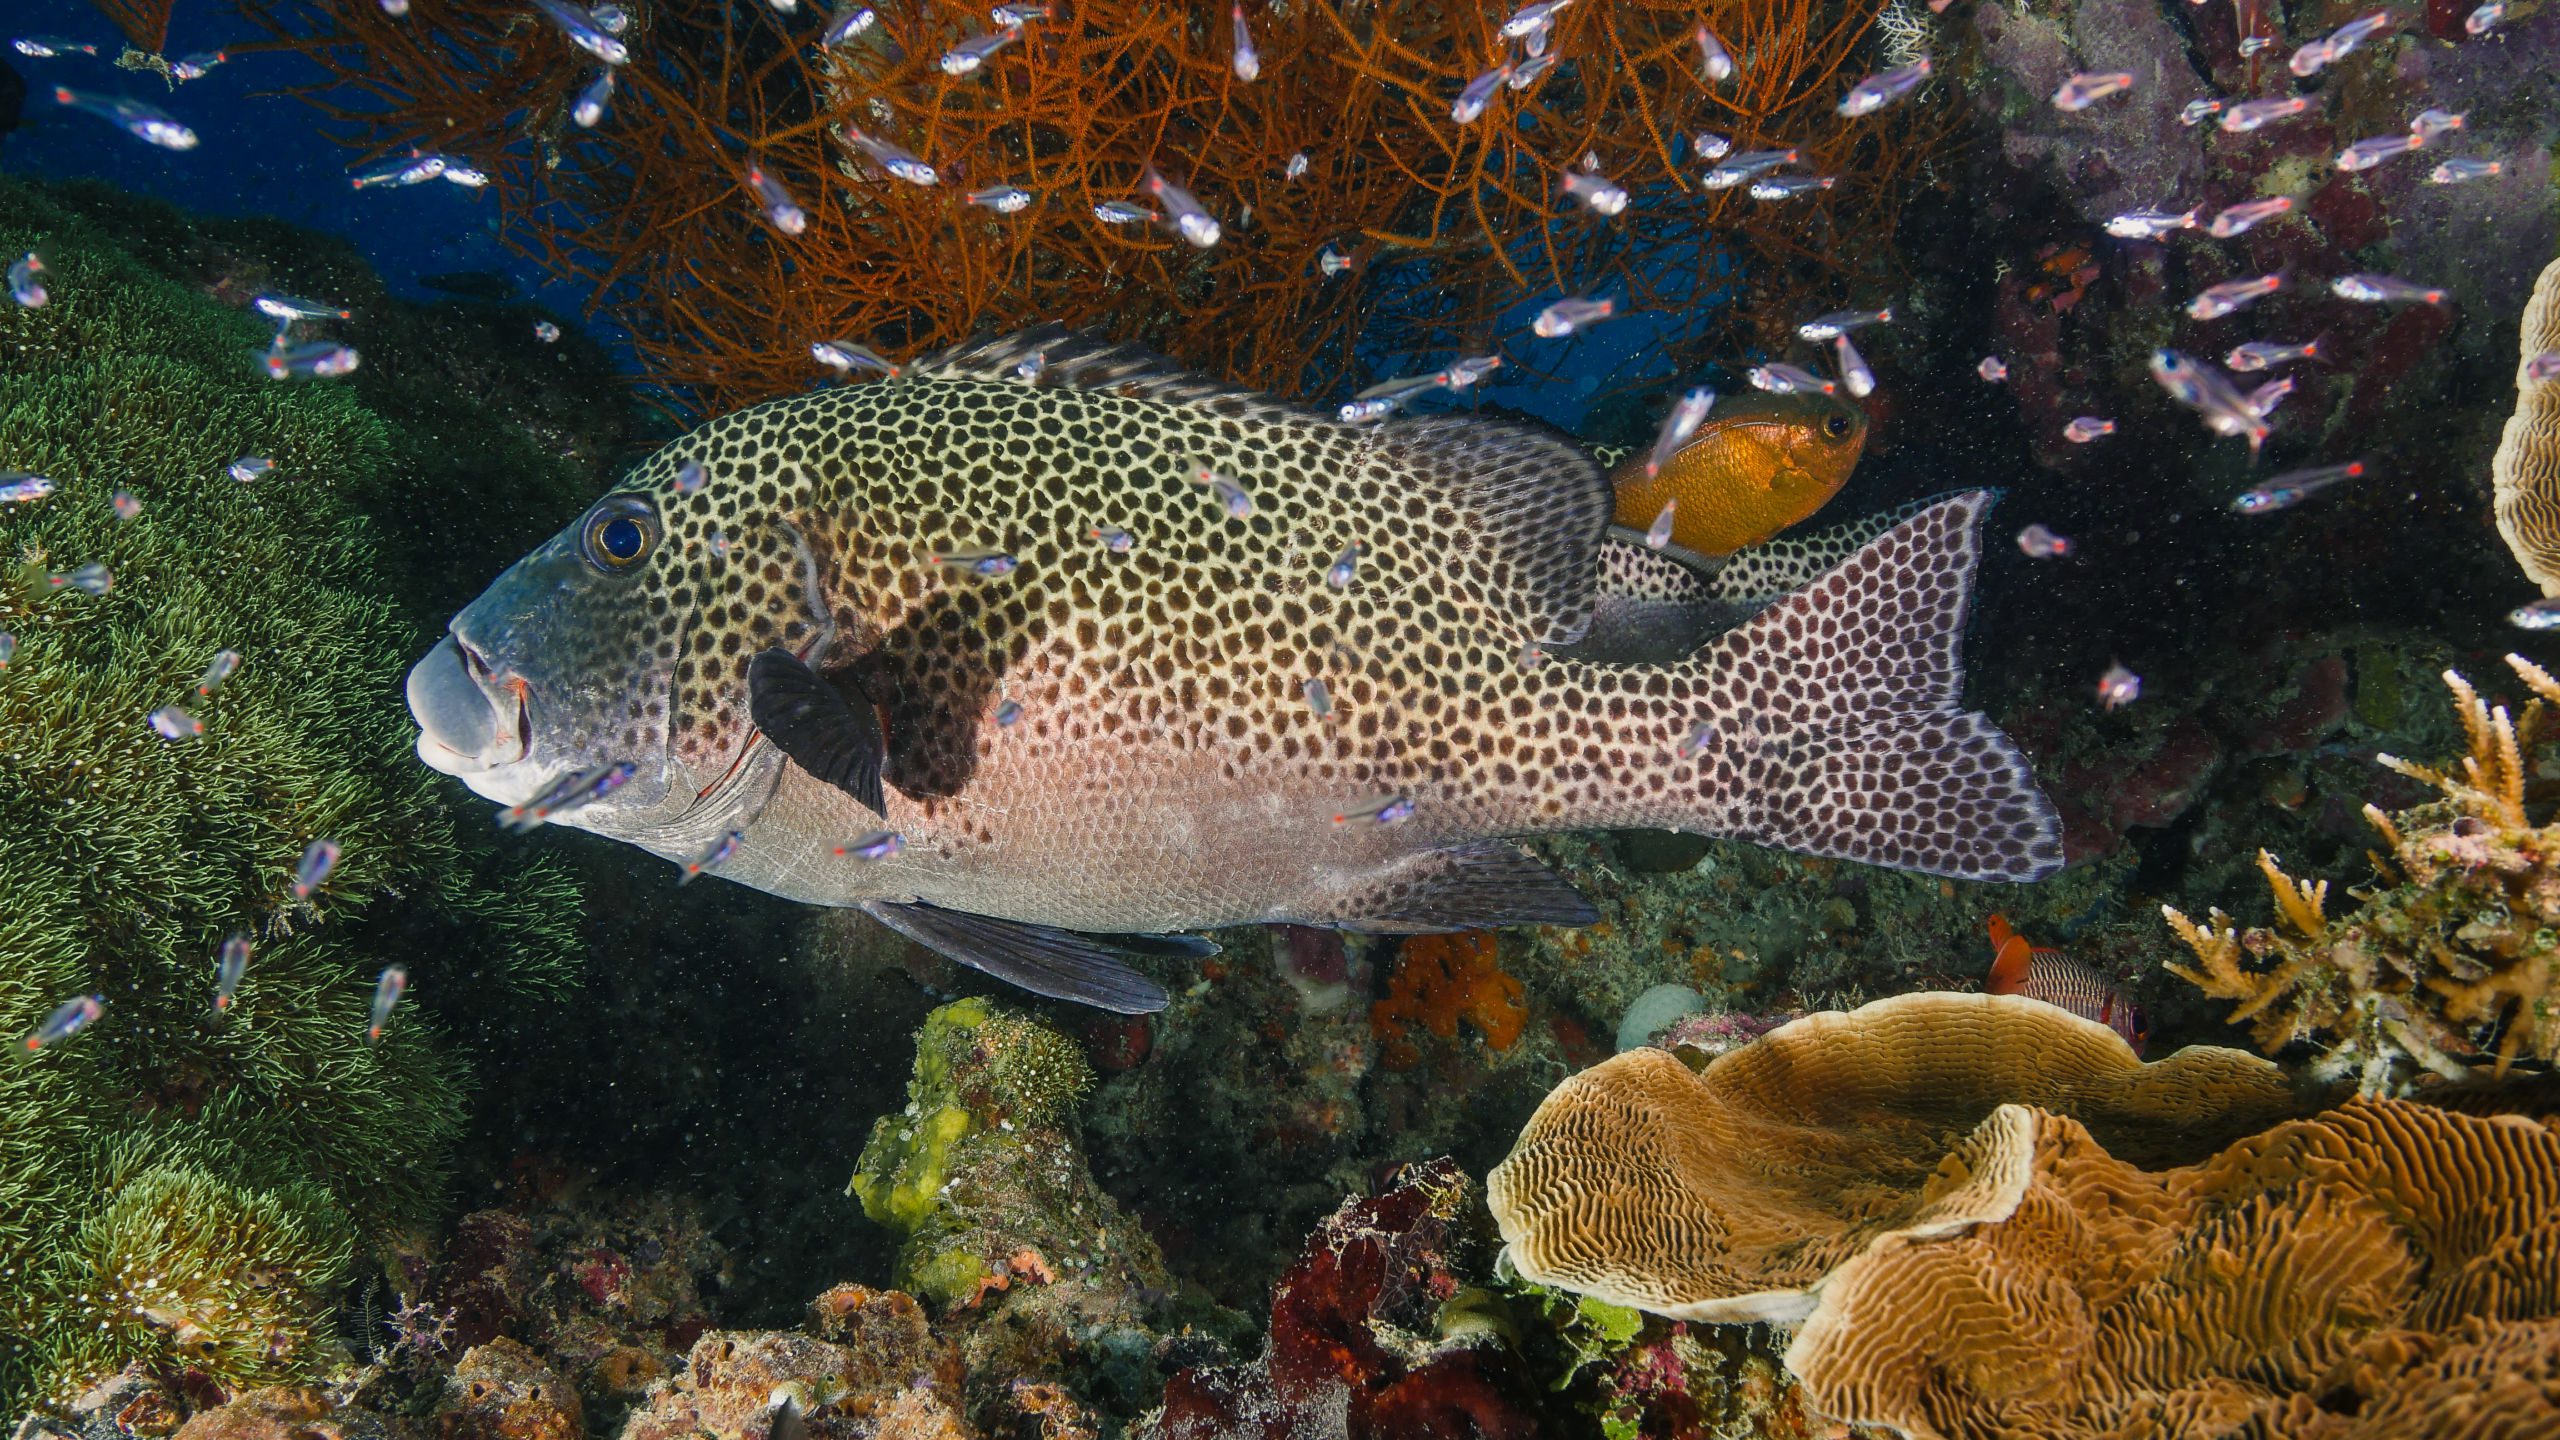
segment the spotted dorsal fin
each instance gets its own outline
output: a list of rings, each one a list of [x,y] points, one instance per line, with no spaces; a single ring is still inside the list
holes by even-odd
[[[1444,497],[1460,512],[1461,553],[1433,558],[1464,570],[1502,612],[1519,618],[1522,639],[1548,647],[1570,645],[1588,632],[1593,614],[1598,550],[1614,506],[1606,473],[1568,437],[1506,422],[1456,415],[1427,416],[1354,426],[1317,412],[1185,371],[1178,363],[1146,350],[1051,325],[966,344],[916,362],[907,372],[910,379],[975,380],[1089,391],[1194,407],[1224,420],[1335,428],[1361,437],[1364,464],[1387,466],[1393,483]],[[1019,368],[1035,352],[1043,358],[1037,380],[1026,381]]]

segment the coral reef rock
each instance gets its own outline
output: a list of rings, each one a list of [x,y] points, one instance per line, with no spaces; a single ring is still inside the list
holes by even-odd
[[[2560,350],[2560,257],[2544,270],[2522,315],[2517,408],[2506,424],[2493,464],[2496,525],[2526,575],[2540,586],[2545,596],[2560,596],[2560,382],[2529,380],[2522,367],[2538,355]]]
[[[2475,1118],[2399,1101],[2362,1100],[2309,1119],[2286,1122],[2196,1165],[2154,1174],[2110,1156],[2077,1121],[2022,1106],[2003,1106],[1951,1152],[1924,1201],[1971,1211],[1964,1226],[1911,1226],[1883,1236],[1827,1276],[1785,1359],[1821,1412],[1906,1435],[2018,1440],[2134,1435],[2253,1435],[2294,1440],[2560,1434],[2560,1390],[2551,1385],[2560,1328],[2560,1253],[2549,1218],[2560,1203],[2560,1134],[2514,1116]]]
[[[848,1310],[869,1317],[837,1331],[855,1343],[841,1344],[791,1331],[713,1331],[696,1341],[682,1375],[658,1389],[624,1426],[621,1440],[798,1440],[967,1440],[975,1434],[961,1418],[956,1370],[922,1335],[922,1317],[909,1297],[895,1296],[917,1323],[894,1343],[875,1345],[883,1328],[873,1310],[896,1307],[871,1291],[858,1301],[837,1296],[835,1320],[842,1327]],[[829,1302],[819,1306],[823,1324]]]
[[[528,1348],[502,1336],[465,1353],[446,1381],[447,1402],[436,1417],[437,1440],[582,1440],[585,1431],[582,1407],[577,1392]]]
[[[1997,1194],[1947,1186],[1938,1169],[1950,1143],[2007,1103],[2035,1104],[2078,1117],[2114,1148],[2145,1155],[2192,1156],[2298,1110],[2292,1088],[2273,1064],[2238,1051],[2196,1046],[2145,1065],[2113,1030],[2025,997],[1920,992],[1796,1020],[1694,1072],[1668,1051],[1634,1049],[1570,1078],[1547,1098],[1488,1181],[1488,1199],[1512,1264],[1524,1278],[1669,1317],[1730,1322],[1799,1320],[1812,1310],[1821,1277],[1889,1232],[1937,1233],[1999,1214]]]
[[[1493,1327],[1449,1324],[1447,1313],[1461,1293],[1453,1252],[1462,1245],[1475,1187],[1452,1162],[1439,1160],[1406,1167],[1378,1194],[1346,1200],[1274,1289],[1267,1351],[1253,1364],[1192,1368],[1173,1376],[1158,1411],[1137,1432],[1154,1440],[1289,1440],[1305,1434],[1358,1440],[1520,1440],[1538,1434],[1525,1371]]]
[[[2519,656],[2508,663],[2537,695],[2518,716],[2484,701],[2458,673],[2446,672],[2469,752],[2442,771],[2383,755],[2385,766],[2437,789],[2441,799],[2390,816],[2368,804],[2364,813],[2387,847],[2373,858],[2382,876],[2351,915],[2327,915],[2328,882],[2293,879],[2263,850],[2258,859],[2273,892],[2278,925],[2243,929],[2217,908],[2200,924],[2164,905],[2165,917],[2194,953],[2196,965],[2171,968],[2214,998],[2239,1002],[2229,1020],[2250,1025],[2258,1044],[2271,1053],[2297,1041],[2319,1045],[2330,1069],[2355,1072],[2366,1094],[2385,1093],[2418,1079],[2472,1080],[2484,1058],[2498,1075],[2519,1055],[2560,1060],[2560,960],[2554,960],[2560,916],[2560,825],[2530,823],[2525,806],[2528,779],[2542,773],[2560,700],[2560,682]]]

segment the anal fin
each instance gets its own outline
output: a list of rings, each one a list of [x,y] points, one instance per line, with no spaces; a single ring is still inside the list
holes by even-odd
[[[818,780],[841,789],[876,814],[885,817],[885,793],[881,774],[886,749],[878,712],[870,703],[855,705],[833,684],[787,650],[768,649],[755,656],[748,669],[751,722],[784,754]]]
[[[1125,1014],[1142,1014],[1162,1010],[1169,1001],[1164,988],[1126,964],[1113,940],[1041,925],[991,917],[925,904],[880,901],[859,907],[888,927],[954,961],[975,968],[1033,993]],[[1131,937],[1131,949],[1144,945],[1189,953],[1195,948],[1167,937]]]
[[[1441,933],[1524,924],[1589,925],[1599,918],[1596,907],[1542,862],[1501,840],[1421,854],[1342,904],[1339,916],[1313,922],[1365,933]]]

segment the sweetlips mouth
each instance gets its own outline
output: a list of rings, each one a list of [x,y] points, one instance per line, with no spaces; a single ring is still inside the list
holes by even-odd
[[[405,687],[408,707],[420,730],[416,748],[421,761],[441,773],[466,777],[523,761],[531,750],[529,688],[520,678],[500,678],[485,659],[457,636],[449,633],[409,671]]]

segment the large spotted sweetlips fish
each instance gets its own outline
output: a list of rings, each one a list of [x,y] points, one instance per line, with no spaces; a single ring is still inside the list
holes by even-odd
[[[965,345],[887,380],[771,401],[714,420],[668,445],[463,610],[407,682],[423,760],[499,804],[523,806],[569,775],[628,764],[629,782],[558,820],[801,902],[858,907],[929,947],[1039,993],[1136,1013],[1166,997],[1127,957],[1206,952],[1184,932],[1263,921],[1406,933],[1595,919],[1591,905],[1511,838],[1604,826],[1692,831],[1946,876],[2025,882],[2060,866],[2059,824],[2017,750],[1984,716],[1961,709],[1959,653],[1988,494],[1960,493],[1796,551],[1773,571],[1736,561],[1710,581],[1612,531],[1613,488],[1593,459],[1562,438],[1484,419],[1429,416],[1358,427],[1188,375],[1151,356],[1051,330]],[[1610,660],[1674,632],[1699,642],[1660,660]]]

